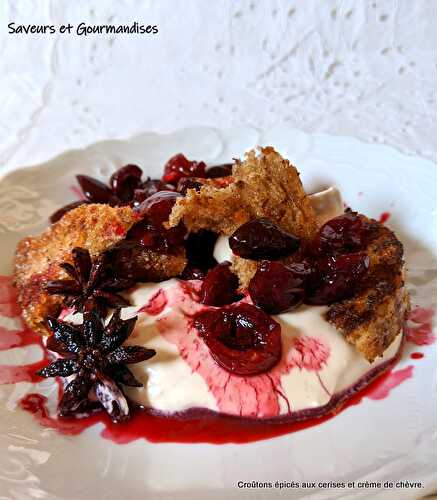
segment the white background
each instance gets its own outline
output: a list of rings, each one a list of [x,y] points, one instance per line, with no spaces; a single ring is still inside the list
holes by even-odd
[[[205,125],[225,128],[240,125],[249,125],[264,129],[277,125],[290,125],[310,132],[321,131],[339,135],[352,135],[368,141],[388,143],[404,151],[437,160],[437,24],[437,2],[430,0],[368,0],[364,1],[283,0],[249,0],[223,1],[195,0],[93,1],[1,0],[0,8],[0,169],[41,162],[67,149],[80,147],[105,138],[125,138],[146,130],[165,132],[192,125]],[[129,24],[135,21],[144,24],[158,24],[158,35],[42,35],[8,34],[7,24],[80,24]]]
[[[264,129],[286,124],[306,131],[356,136],[367,141],[390,144],[405,152],[437,160],[437,1],[427,0],[317,0],[155,0],[133,1],[0,0],[0,171],[41,162],[68,149],[82,147],[102,139],[123,138],[146,131],[169,132],[182,127],[202,125],[224,128],[246,125]],[[63,24],[129,24],[134,23],[158,25],[158,35],[42,35],[8,34],[7,24],[54,24],[57,29]]]

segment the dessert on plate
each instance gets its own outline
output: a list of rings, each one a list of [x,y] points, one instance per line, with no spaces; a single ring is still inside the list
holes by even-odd
[[[306,419],[331,413],[397,362],[403,345],[403,327],[410,304],[405,286],[403,246],[394,233],[383,224],[345,207],[335,187],[308,195],[303,188],[297,169],[270,146],[246,153],[245,158],[226,165],[207,166],[178,153],[166,163],[162,179],[143,179],[140,167],[128,164],[115,172],[107,184],[87,176],[77,176],[84,198],[53,213],[50,227],[42,235],[24,238],[17,247],[14,277],[23,317],[28,325],[44,337],[44,347],[51,353],[52,362],[38,373],[43,377],[58,377],[63,381],[58,413],[64,417],[77,417],[105,409],[116,423],[128,420],[131,407],[152,409],[164,415],[182,415],[189,410],[200,409],[238,417],[281,422]]]

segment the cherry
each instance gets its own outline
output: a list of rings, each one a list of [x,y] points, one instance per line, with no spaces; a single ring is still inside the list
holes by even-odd
[[[256,273],[250,282],[248,288],[249,294],[254,304],[261,308],[269,314],[277,314],[294,308],[301,304],[304,299],[306,285],[315,270],[306,262],[291,264],[287,266],[279,262],[274,262],[266,261],[261,264]]]
[[[356,212],[349,211],[344,214],[327,221],[319,230],[314,240],[313,246],[315,251],[320,254],[333,253],[347,253],[362,249],[366,244],[366,229],[362,219]]]
[[[260,260],[276,260],[291,254],[298,250],[300,245],[300,241],[297,237],[283,230],[268,219],[264,218],[256,218],[242,225],[233,233],[229,239],[229,244],[234,254],[247,259]]]
[[[162,178],[164,182],[176,185],[181,178],[186,177],[205,177],[205,172],[206,166],[204,162],[189,161],[182,153],[179,153],[170,158],[164,166],[164,174]]]
[[[86,199],[93,203],[104,203],[112,205],[117,205],[118,201],[119,201],[116,196],[109,187],[102,182],[97,179],[84,175],[77,175],[76,177]]]
[[[368,271],[370,262],[369,256],[364,252],[358,252],[345,255],[332,255],[321,259],[318,263],[318,277],[312,284],[310,288],[307,292],[305,302],[309,304],[322,305],[329,304],[346,298],[352,295],[356,286],[363,278]]]
[[[179,277],[180,279],[185,280],[201,280],[205,278],[206,272],[206,271],[192,265],[193,264],[188,263],[184,269]]]
[[[210,269],[215,266],[217,262],[213,255],[215,245],[218,235],[212,231],[206,230],[201,230],[196,233],[190,233],[186,241],[186,254],[189,267],[195,268],[204,271],[204,275]]]
[[[165,183],[158,179],[152,179],[148,178],[141,186],[139,189],[135,189],[133,196],[134,206],[138,206],[140,204],[145,200],[156,193],[162,191],[174,191],[175,189],[173,185]]]
[[[157,225],[161,225],[168,220],[171,211],[177,199],[183,197],[180,193],[165,190],[157,192],[142,202],[136,209],[137,212],[142,215],[146,215]]]
[[[279,324],[261,310],[251,304],[242,303],[235,305],[227,306],[220,309],[210,309],[199,312],[195,317],[194,324],[210,351],[216,362],[226,370],[235,375],[249,376],[259,374],[267,371],[277,364],[281,357],[281,329]]]
[[[144,256],[144,250],[141,244],[133,239],[122,241],[106,252],[110,273],[110,277],[122,280],[132,280],[132,282],[145,282],[159,280],[160,278],[159,273],[154,273],[153,269],[145,265]]]
[[[232,175],[232,170],[233,164],[220,164],[222,165],[217,165],[208,167],[205,172],[205,176],[208,178],[217,178],[226,177]]]
[[[182,178],[178,181],[177,188],[176,190],[180,193],[185,196],[186,193],[188,189],[195,189],[198,193],[202,187],[202,183],[198,182],[195,178],[190,178],[186,177],[188,178]]]
[[[110,178],[109,183],[114,194],[123,202],[129,202],[133,199],[134,190],[140,187],[142,172],[141,168],[131,163],[115,171]]]
[[[221,306],[229,304],[240,299],[237,295],[237,291],[239,284],[238,278],[230,269],[230,263],[226,261],[216,266],[207,273],[200,290],[199,296],[201,303],[213,306]]]
[[[114,172],[110,179],[109,186],[97,179],[84,175],[80,175],[76,176],[78,182],[87,201],[75,202],[65,206],[53,214],[50,218],[51,222],[55,222],[61,218],[65,213],[84,203],[95,203],[108,204],[112,206],[117,206],[130,205],[137,206],[149,197],[159,191],[174,191],[175,187],[160,180],[153,180],[149,178],[143,182],[141,180],[142,172],[141,168],[133,164],[129,164],[120,168]]]
[[[134,225],[127,234],[127,239],[132,239],[137,241],[144,246],[165,252],[170,253],[177,247],[183,243],[186,233],[185,227],[181,224],[174,228],[166,229],[163,224],[167,222],[173,206],[178,198],[182,197],[179,193],[171,191],[159,191],[142,202],[136,209],[139,214],[143,216],[143,219]]]

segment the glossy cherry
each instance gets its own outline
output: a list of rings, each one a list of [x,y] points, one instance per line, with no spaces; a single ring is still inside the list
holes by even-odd
[[[164,166],[164,174],[162,178],[164,182],[172,184],[176,186],[179,180],[184,177],[205,177],[205,172],[206,166],[204,162],[189,161],[182,153],[179,153],[170,158]]]
[[[264,218],[256,218],[242,225],[233,233],[229,239],[229,245],[234,254],[247,259],[258,260],[276,260],[289,255],[297,251],[300,245],[300,240],[295,236],[285,231],[268,219]]]
[[[195,189],[198,193],[202,187],[202,183],[201,183],[194,178],[187,178],[189,177],[180,179],[177,185],[177,189],[176,190],[180,193],[185,196],[186,192],[190,189]]]
[[[239,299],[237,292],[239,284],[238,278],[230,269],[230,262],[224,262],[217,265],[207,273],[199,293],[200,301],[204,304],[214,306],[221,306],[229,304]]]
[[[365,225],[361,216],[355,212],[349,211],[326,222],[319,230],[314,240],[313,248],[318,254],[342,253],[347,253],[356,251],[365,247],[367,234]]]
[[[213,255],[215,245],[218,235],[212,231],[206,230],[201,230],[195,233],[190,233],[187,238],[185,243],[186,253],[188,264],[181,277],[183,279],[202,279],[206,275],[207,271],[217,265],[217,262]]]
[[[76,177],[79,184],[86,199],[92,203],[103,203],[113,205],[117,205],[119,201],[117,197],[109,187],[105,184],[97,179],[84,175],[77,175]]]
[[[220,164],[222,165],[217,165],[211,166],[206,168],[205,175],[208,178],[217,178],[226,177],[232,175],[232,170],[233,164]]]
[[[162,182],[162,180],[158,179],[154,179],[148,178],[142,184],[140,188],[134,190],[133,198],[134,206],[138,206],[140,204],[145,200],[156,193],[162,191],[174,191],[175,189],[173,185]]]
[[[212,356],[219,365],[232,374],[244,376],[256,375],[270,370],[281,359],[281,326],[269,316],[255,306],[243,302],[218,309],[210,309],[199,312],[194,319],[194,324],[210,351]]]
[[[369,256],[364,252],[357,252],[344,255],[332,255],[321,259],[318,263],[318,275],[317,279],[313,281],[311,288],[307,292],[305,302],[310,304],[323,305],[332,303],[346,298],[352,295],[357,285],[364,278],[368,271],[370,263]]]
[[[128,240],[135,240],[139,242],[144,246],[157,250],[170,253],[174,248],[183,244],[184,238],[186,234],[186,228],[181,224],[174,228],[167,229],[163,224],[167,222],[172,209],[177,199],[181,197],[179,193],[171,191],[159,191],[148,198],[135,209],[143,218],[130,229],[127,235]]]
[[[135,189],[138,189],[141,185],[142,170],[137,165],[129,164],[120,168],[112,174],[109,183],[113,192],[120,201],[129,203],[133,198]]]
[[[307,283],[315,270],[307,262],[292,264],[287,266],[279,262],[274,262],[266,261],[261,264],[256,273],[250,282],[248,288],[249,294],[254,304],[261,308],[266,312],[270,314],[277,314],[294,308],[301,304],[304,299]]]

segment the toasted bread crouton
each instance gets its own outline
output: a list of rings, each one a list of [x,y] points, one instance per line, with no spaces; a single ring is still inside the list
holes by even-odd
[[[195,232],[201,229],[209,229],[222,234],[230,235],[241,225],[249,220],[259,217],[266,217],[284,229],[305,240],[311,239],[317,229],[317,219],[312,206],[303,188],[296,168],[270,147],[261,148],[258,156],[253,150],[247,153],[243,162],[237,161],[233,169],[233,182],[224,187],[217,187],[211,184],[203,186],[198,193],[193,189],[189,190],[184,198],[177,201],[170,216],[169,225],[176,226],[181,220],[189,230]]]
[[[410,308],[409,298],[405,287],[404,280],[403,246],[392,231],[377,221],[365,218],[367,222],[371,236],[366,251],[370,258],[370,267],[367,277],[357,288],[353,296],[330,306],[326,316],[328,321],[334,325],[344,336],[347,341],[355,346],[363,355],[370,362],[382,354],[402,330]]]
[[[92,258],[107,250],[125,238],[128,231],[140,216],[129,207],[112,207],[102,204],[91,204],[81,206],[65,214],[60,221],[54,224],[39,236],[24,238],[19,244],[16,251],[14,281],[18,291],[18,295],[23,317],[30,327],[43,334],[47,333],[43,324],[45,316],[58,313],[62,298],[49,295],[45,292],[45,285],[48,280],[68,278],[66,274],[58,265],[63,262],[72,262],[71,252],[74,247],[80,247],[88,249]],[[170,256],[159,254],[147,249],[142,253],[145,269],[150,269],[152,274],[151,279],[158,280],[179,274],[185,266],[186,262],[184,253]]]

